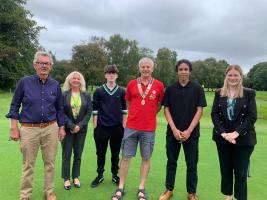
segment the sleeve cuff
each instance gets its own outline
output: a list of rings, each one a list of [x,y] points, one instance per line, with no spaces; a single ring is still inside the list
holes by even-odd
[[[15,114],[14,114],[9,113],[4,116],[7,118],[9,118],[19,120],[19,115]]]

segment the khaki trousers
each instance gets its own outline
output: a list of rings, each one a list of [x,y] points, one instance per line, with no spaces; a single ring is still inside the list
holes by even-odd
[[[44,193],[47,195],[54,191],[54,183],[55,161],[57,152],[58,132],[58,127],[57,122],[53,124],[48,126],[44,128],[34,127],[28,127],[22,126],[20,130],[20,138],[21,136],[20,144],[21,152],[23,156],[23,161],[21,183],[20,198],[28,198],[32,195],[34,167],[39,148],[41,146],[42,157],[44,164],[44,178],[45,176],[44,185]]]

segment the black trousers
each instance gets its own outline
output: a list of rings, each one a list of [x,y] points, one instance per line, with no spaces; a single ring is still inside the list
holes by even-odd
[[[166,171],[166,178],[165,185],[166,189],[172,191],[174,188],[176,173],[177,166],[177,162],[179,155],[181,147],[182,144],[184,146],[183,147],[187,169],[186,174],[186,184],[187,192],[190,193],[196,193],[197,184],[198,180],[197,170],[198,156],[198,145],[199,139],[198,137],[192,138],[191,137],[185,142],[181,144],[175,138],[172,133],[167,132],[166,141],[167,162]]]
[[[254,149],[254,146],[237,146],[233,144],[226,144],[216,143],[219,158],[221,175],[221,192],[225,195],[233,195],[233,180],[234,182],[234,197],[239,200],[247,200],[247,176],[248,168],[250,157]]]
[[[98,125],[95,129],[94,132],[94,136],[96,148],[97,160],[97,171],[98,175],[103,175],[106,157],[107,148],[109,143],[110,148],[111,152],[111,162],[112,166],[111,167],[111,171],[113,175],[117,175],[118,174],[119,166],[119,156],[121,145],[121,143],[123,136],[124,129],[122,125],[107,127]]]
[[[66,129],[66,135],[63,141],[62,142],[62,177],[65,181],[70,179],[70,165],[72,153],[73,150],[74,155],[72,169],[72,178],[78,178],[80,175],[80,171],[81,159],[84,146],[85,138],[86,138],[87,126],[86,126],[79,132],[75,134],[71,134],[70,130]]]

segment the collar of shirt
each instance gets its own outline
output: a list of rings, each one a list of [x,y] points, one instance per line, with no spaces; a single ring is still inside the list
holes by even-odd
[[[40,83],[43,83],[39,76],[36,74],[34,75],[34,79],[38,80]],[[50,79],[50,75],[48,75],[48,77],[44,83],[45,84],[50,81],[51,77]]]
[[[181,85],[179,81],[177,81],[177,88],[187,88],[191,85],[191,81],[189,79],[189,82],[184,86]]]

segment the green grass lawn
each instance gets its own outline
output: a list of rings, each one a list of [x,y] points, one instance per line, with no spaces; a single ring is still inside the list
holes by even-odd
[[[86,141],[82,162],[80,181],[82,185],[80,189],[73,188],[69,191],[63,190],[63,182],[61,178],[61,145],[58,146],[58,154],[56,164],[56,174],[55,179],[56,189],[56,193],[59,200],[68,199],[79,200],[92,199],[101,200],[110,199],[116,187],[111,181],[110,164],[110,153],[107,154],[106,165],[105,180],[99,187],[92,189],[89,185],[96,175],[96,162],[95,147],[93,139],[91,121]],[[1,179],[0,186],[0,195],[1,199],[10,200],[18,199],[20,182],[22,157],[20,153],[19,143],[8,140],[9,122],[4,116],[8,111],[11,98],[11,94],[0,94],[0,153],[1,157],[0,162],[0,175]],[[209,91],[206,95],[208,103],[208,107],[204,111],[204,115],[201,122],[200,152],[198,170],[199,174],[198,191],[198,195],[201,200],[215,200],[224,199],[220,192],[220,177],[217,152],[214,143],[211,138],[212,123],[210,117],[210,109],[213,98],[213,93]],[[267,148],[267,92],[257,92],[257,97],[258,119],[256,126],[258,143],[256,146],[251,159],[251,176],[248,180],[248,200],[263,200],[267,195],[267,156],[265,155]],[[158,116],[156,143],[151,163],[151,169],[146,187],[150,200],[156,200],[164,189],[166,159],[165,146],[165,141],[166,121],[162,111]],[[136,199],[136,192],[139,180],[140,153],[132,161],[126,183],[126,193],[125,200],[132,200]],[[173,199],[186,200],[185,173],[185,164],[182,150],[179,158],[175,188],[174,190],[175,194]],[[35,170],[34,186],[32,199],[37,200],[42,199],[43,177],[43,166],[40,152],[39,152]]]

